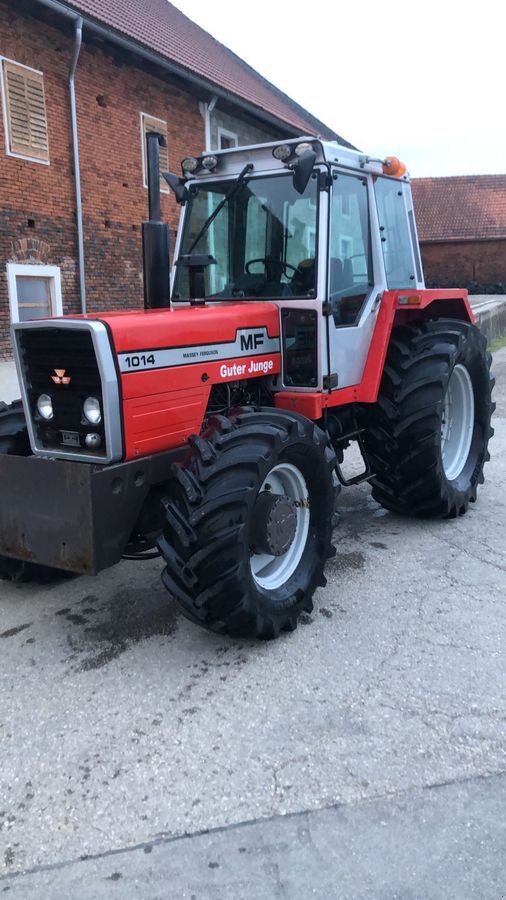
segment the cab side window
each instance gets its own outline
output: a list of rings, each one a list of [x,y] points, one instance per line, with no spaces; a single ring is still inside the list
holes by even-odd
[[[402,189],[402,184],[395,180],[380,176],[375,183],[375,191],[382,247],[387,283],[389,289],[399,289],[412,287],[415,282],[415,266],[410,238],[408,221]]]
[[[367,187],[363,178],[339,174],[333,183],[331,214],[330,254],[329,273],[329,295],[335,326],[356,324],[363,306],[373,284]]]

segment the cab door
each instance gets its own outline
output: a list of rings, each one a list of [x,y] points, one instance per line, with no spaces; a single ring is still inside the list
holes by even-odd
[[[384,268],[379,247],[372,242],[372,235],[378,232],[377,216],[371,192],[372,188],[370,176],[333,171],[330,201],[330,222],[328,252],[328,273],[327,336],[328,344],[329,382],[333,390],[360,383],[376,318],[379,297],[384,287]]]
[[[423,289],[424,285],[415,225],[410,187],[407,181],[372,173],[354,174],[335,170],[333,174],[329,214],[327,334],[328,348],[329,384],[333,390],[360,384],[368,354],[383,291],[399,289]]]

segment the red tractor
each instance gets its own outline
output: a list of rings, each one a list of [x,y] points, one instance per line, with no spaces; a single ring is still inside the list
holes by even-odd
[[[12,327],[22,400],[0,410],[0,566],[4,576],[24,579],[59,571],[94,574],[127,556],[145,560],[159,551],[164,559],[163,582],[187,618],[213,631],[269,638],[296,627],[299,613],[310,610],[315,589],[325,584],[324,563],[333,553],[331,538],[338,487],[368,479],[374,497],[384,508],[411,516],[450,518],[464,515],[483,480],[493,410],[489,355],[463,289],[427,290],[424,285],[409,180],[404,167],[395,157],[382,161],[313,137],[223,151],[183,160],[181,177],[164,173],[182,209],[170,290],[166,226],[160,221],[157,136],[148,137],[150,220],[144,226],[145,309],[25,322]],[[344,451],[354,440],[363,457],[363,473],[347,480],[341,469]]]

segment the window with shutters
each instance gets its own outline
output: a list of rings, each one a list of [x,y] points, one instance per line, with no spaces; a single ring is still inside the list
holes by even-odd
[[[4,116],[6,153],[10,155],[45,164],[49,164],[49,145],[43,74],[40,72],[5,58],[0,58],[0,75]]]
[[[147,187],[146,135],[150,132],[157,132],[162,134],[165,140],[165,146],[160,146],[160,188],[162,192],[169,193],[169,188],[161,173],[168,170],[168,153],[167,122],[141,112],[141,133],[142,153],[143,181],[144,187]]]

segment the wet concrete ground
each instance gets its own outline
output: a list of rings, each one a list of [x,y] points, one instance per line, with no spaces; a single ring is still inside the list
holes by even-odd
[[[403,520],[377,507],[366,484],[341,494],[342,523],[334,535],[338,554],[327,566],[328,587],[317,594],[314,613],[302,617],[298,631],[269,644],[229,640],[205,633],[182,619],[159,581],[160,564],[127,562],[95,578],[65,580],[53,587],[0,584],[0,891],[38,897],[60,897],[66,864],[80,858],[259,819],[343,806],[351,813],[377,797],[395,804],[400,796],[442,784],[469,784],[505,773],[506,740],[505,591],[506,475],[506,349],[496,353],[498,415],[487,479],[476,505],[460,521],[437,523]],[[44,890],[13,875],[24,869],[58,865],[59,892],[51,893],[45,874]],[[221,893],[206,894],[200,882],[198,900]],[[264,897],[285,896],[267,888]],[[457,852],[458,836],[452,834],[452,848]],[[112,886],[104,881],[104,898]]]

